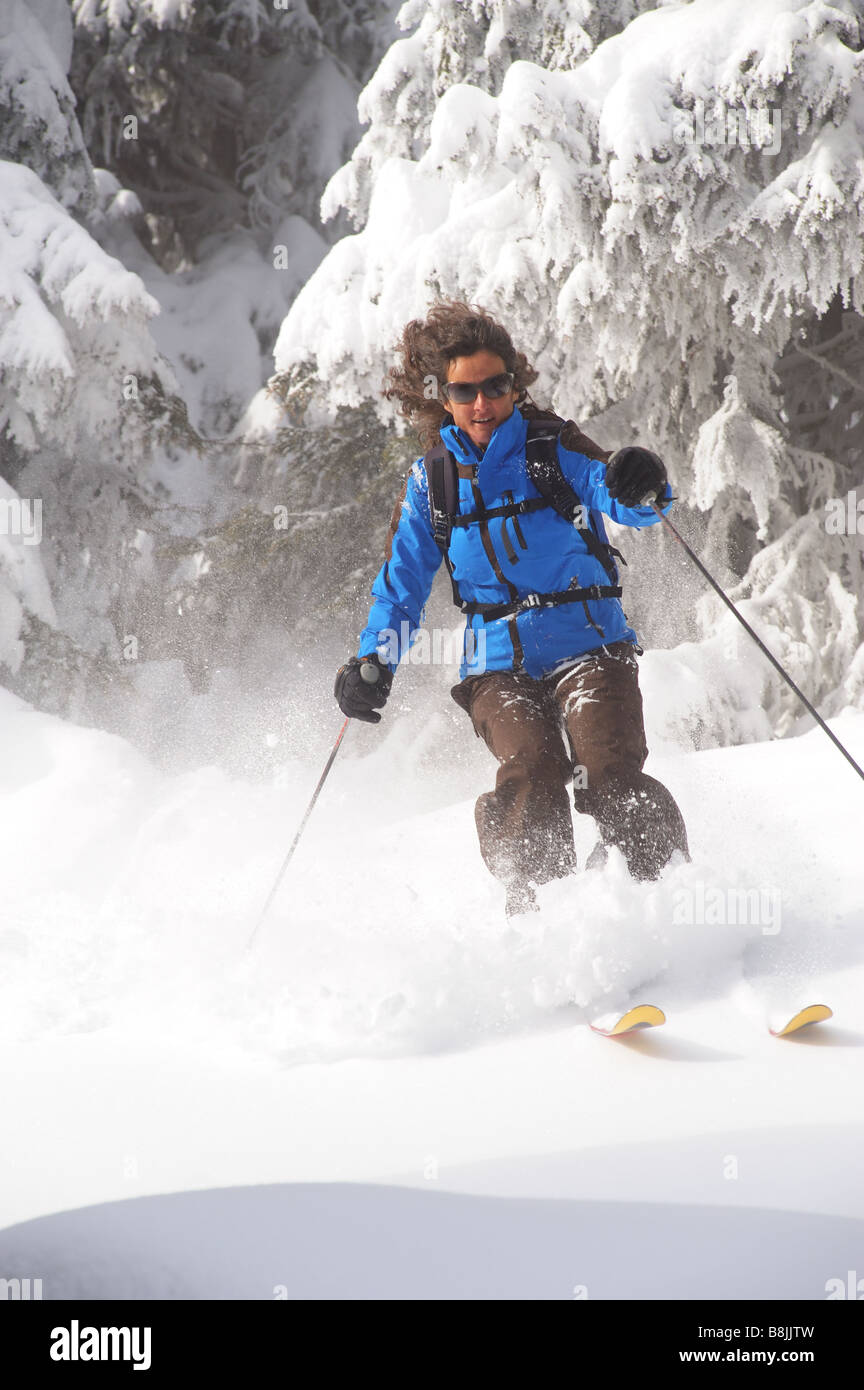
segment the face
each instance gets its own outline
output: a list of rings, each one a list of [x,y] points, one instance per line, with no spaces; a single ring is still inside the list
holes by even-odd
[[[449,401],[445,402],[458,428],[462,429],[475,444],[484,447],[488,444],[495,429],[511,415],[516,401],[517,391],[512,389],[503,396],[493,399],[488,398],[479,390],[471,403],[462,405]],[[448,365],[447,382],[463,382],[480,383],[507,370],[504,361],[499,355],[485,350],[453,359]]]

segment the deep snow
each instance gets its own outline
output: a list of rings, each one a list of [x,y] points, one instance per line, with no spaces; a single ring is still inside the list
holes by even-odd
[[[648,766],[682,802],[694,862],[670,867],[657,885],[632,884],[619,860],[542,891],[542,914],[504,925],[501,890],[486,876],[475,843],[470,799],[491,780],[492,762],[454,769],[452,804],[405,816],[413,787],[388,782],[388,740],[367,756],[347,740],[254,952],[245,949],[252,924],[321,769],[295,763],[271,785],[242,783],[211,767],[174,777],[156,770],[119,738],[66,724],[0,695],[0,781],[5,909],[0,935],[0,1107],[5,1120],[0,1172],[0,1228],[0,1275],[44,1278],[46,1297],[75,1293],[272,1297],[271,1285],[350,1298],[347,1267],[374,1266],[369,1285],[428,1295],[501,1289],[509,1296],[573,1297],[571,1285],[588,1283],[590,1296],[648,1296],[637,1279],[613,1288],[608,1249],[644,1222],[666,1246],[656,1269],[658,1296],[824,1297],[825,1281],[864,1267],[862,1072],[864,956],[858,780],[819,731],[782,742],[652,758]],[[735,887],[776,894],[781,915],[747,925],[686,925],[680,904],[717,899]],[[602,1040],[583,1025],[589,1015],[624,1001],[629,990],[667,1010],[666,1028],[624,1040]],[[813,1000],[832,1004],[835,1020],[790,1041],[770,1038],[765,1017]],[[581,1233],[578,1268],[552,1252],[549,1279],[517,1253],[543,1249],[545,1224]],[[851,713],[832,722],[859,760],[864,756],[864,717]],[[195,1223],[223,1211],[224,1229],[199,1248]],[[104,1203],[126,1203],[26,1227],[16,1223]],[[196,1190],[201,1196],[142,1206],[128,1199]],[[484,1231],[513,1229],[512,1256],[485,1239]],[[582,862],[594,839],[592,822],[575,819]],[[749,1209],[752,1220],[725,1225],[716,1208]],[[717,1237],[716,1261],[696,1258],[700,1240]],[[800,1253],[784,1263],[769,1255],[776,1239]],[[449,1230],[448,1264],[429,1255]],[[463,1283],[447,1285],[462,1254],[467,1261]]]

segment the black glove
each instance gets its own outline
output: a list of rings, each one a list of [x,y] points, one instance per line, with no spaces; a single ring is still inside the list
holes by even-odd
[[[377,711],[384,707],[392,686],[393,674],[386,665],[382,664],[375,653],[362,658],[352,657],[337,673],[334,690],[335,697],[344,714],[371,723],[379,723],[382,717]],[[361,667],[367,670],[377,668],[377,680],[366,681],[361,674]]]
[[[606,472],[606,486],[611,496],[625,507],[634,507],[642,503],[647,496],[659,504],[663,499],[667,478],[666,468],[662,461],[655,453],[640,446],[626,446],[615,453],[609,461]]]

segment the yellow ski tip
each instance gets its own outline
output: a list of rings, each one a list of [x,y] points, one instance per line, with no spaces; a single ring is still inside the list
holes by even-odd
[[[612,1014],[599,1018],[590,1024],[592,1030],[606,1036],[617,1036],[639,1028],[663,1025],[666,1020],[662,1010],[653,1005],[639,1005],[619,1016]]]
[[[826,1020],[833,1016],[833,1011],[825,1004],[814,1004],[801,1010],[796,1014],[781,1028],[770,1028],[769,1030],[773,1036],[780,1037],[788,1035],[806,1026]]]

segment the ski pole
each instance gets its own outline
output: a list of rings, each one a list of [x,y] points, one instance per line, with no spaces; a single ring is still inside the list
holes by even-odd
[[[251,949],[255,937],[276,895],[326,779],[332,767],[349,723],[349,717],[346,717],[289,849],[283,861],[273,885],[254,926],[247,945],[247,950]],[[360,669],[361,678],[368,684],[374,684],[378,678],[378,668],[372,662],[364,662]]]
[[[864,780],[864,771],[832,731],[818,712],[728,597],[674,525],[662,512],[652,497],[644,503],[652,508],[727,607],[731,611],[818,724],[860,777]]]

